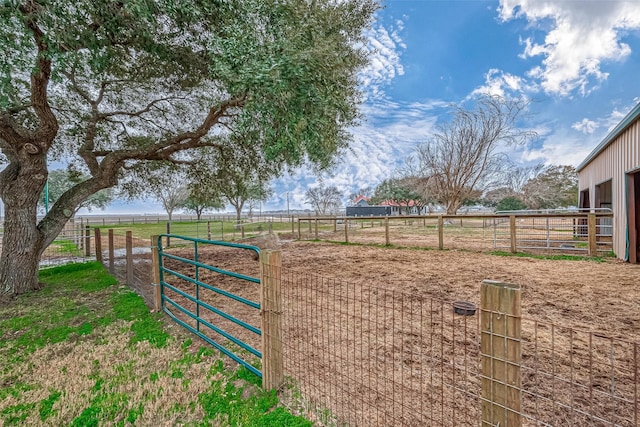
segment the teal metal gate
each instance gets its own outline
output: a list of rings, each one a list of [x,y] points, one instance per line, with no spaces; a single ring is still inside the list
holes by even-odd
[[[260,279],[202,263],[199,259],[199,248],[203,245],[212,245],[229,247],[252,251],[259,255],[260,251],[259,247],[220,241],[214,241],[169,234],[163,234],[158,237],[158,247],[160,279],[160,289],[162,310],[176,322],[261,378],[263,373],[248,361],[244,359],[231,348],[225,346],[214,340],[208,333],[212,332],[215,336],[222,337],[262,360],[262,353],[251,345],[211,322],[204,317],[208,314],[213,314],[221,317],[235,324],[256,335],[261,337],[261,330],[255,326],[215,307],[208,302],[200,299],[202,290],[206,290],[246,305],[260,312],[260,304],[207,283],[200,280],[201,269],[260,285]],[[174,239],[193,243],[194,252],[193,259],[184,258],[164,251],[162,245],[163,239]],[[190,277],[182,272],[167,268],[164,261],[168,259],[173,260],[183,265],[194,267],[194,277]],[[165,280],[168,275],[195,286],[193,294]],[[184,298],[181,303],[167,295],[167,290]],[[195,321],[195,327],[178,317],[179,313]],[[195,305],[195,310],[190,309],[185,306],[188,300]]]

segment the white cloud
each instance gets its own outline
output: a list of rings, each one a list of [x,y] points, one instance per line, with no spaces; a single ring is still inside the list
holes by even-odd
[[[521,95],[525,92],[535,92],[538,90],[535,85],[523,78],[494,68],[489,70],[485,75],[485,84],[475,89],[470,95],[471,96],[481,94],[497,95],[502,97],[506,97],[510,94]]]
[[[591,151],[596,142],[591,142],[585,141],[583,137],[568,134],[563,131],[557,131],[546,137],[543,143],[540,147],[528,148],[522,152],[521,161],[525,163],[530,162],[542,162],[546,164],[567,165],[578,166]],[[594,137],[593,141],[597,141]]]
[[[400,51],[405,49],[406,45],[398,33],[403,30],[403,25],[402,21],[397,21],[394,27],[390,31],[377,22],[372,28],[366,32],[367,44],[367,48],[370,62],[366,68],[360,72],[359,77],[361,86],[369,98],[378,98],[383,96],[383,86],[387,85],[397,76],[404,74],[404,69],[400,60]]]
[[[614,127],[618,125],[623,118],[625,117],[632,107],[630,107],[622,111],[618,109],[614,109],[607,117],[602,120],[603,125],[607,128],[607,132],[612,131]]]
[[[587,134],[591,134],[599,127],[598,123],[587,118],[585,118],[581,120],[581,121],[573,123],[571,127],[576,130],[583,133]]]
[[[293,175],[277,180],[274,184],[276,194],[269,203],[269,207],[283,206],[287,191],[290,191],[290,209],[301,209],[310,208],[304,202],[304,194],[308,187],[316,185],[320,178],[325,186],[336,186],[345,196],[363,187],[374,187],[383,180],[392,176],[396,170],[413,151],[417,144],[426,140],[434,129],[438,114],[447,104],[440,101],[415,102],[407,104],[380,100],[375,103],[370,103],[362,109],[368,120],[353,130],[354,140],[349,151],[345,155],[333,174],[326,174],[319,178],[314,176],[308,168],[302,168]],[[289,188],[294,182],[296,187]]]
[[[608,73],[601,69],[602,63],[608,61],[621,61],[630,54],[631,48],[621,40],[628,30],[640,29],[640,1],[567,1],[545,0],[500,0],[499,16],[504,21],[525,17],[532,25],[543,26],[551,26],[543,42],[538,42],[530,37],[520,41],[525,45],[521,58],[543,57],[541,64],[531,69],[527,75],[531,78],[538,80],[546,93],[566,96],[577,90],[585,96],[600,82],[607,79]]]

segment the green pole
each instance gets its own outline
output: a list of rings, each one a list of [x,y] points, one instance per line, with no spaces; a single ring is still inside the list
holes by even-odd
[[[48,214],[49,206],[49,194],[48,183],[48,179],[45,184],[45,213]]]

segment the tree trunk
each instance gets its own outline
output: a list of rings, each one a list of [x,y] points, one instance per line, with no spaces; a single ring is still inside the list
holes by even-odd
[[[0,299],[6,299],[18,294],[25,293],[39,288],[37,277],[40,257],[45,248],[45,234],[38,228],[37,213],[37,204],[47,178],[47,171],[43,156],[40,160],[36,158],[29,162],[23,162],[21,167],[14,164],[10,165],[3,172],[6,183],[2,191],[2,195],[5,206],[4,233],[2,241],[2,251],[0,257]]]
[[[235,205],[236,211],[236,216],[237,224],[240,224],[241,220],[241,217],[242,205],[237,205],[236,207]]]
[[[462,205],[462,203],[458,201],[453,201],[449,203],[447,207],[447,215],[456,215],[458,210],[459,210]]]

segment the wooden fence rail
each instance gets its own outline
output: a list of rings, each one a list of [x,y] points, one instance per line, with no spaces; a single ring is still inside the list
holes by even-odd
[[[420,215],[353,217],[339,216],[311,217],[298,217],[297,238],[302,241],[305,221],[308,229],[308,236],[317,240],[321,238],[320,229],[323,222],[326,230],[328,224],[333,224],[333,234],[338,231],[338,224],[342,225],[343,239],[345,243],[353,243],[358,230],[357,224],[362,228],[368,227],[373,228],[377,225],[384,228],[384,245],[391,245],[394,239],[390,230],[391,225],[419,223],[426,227],[428,223],[436,223],[432,227],[437,229],[437,245],[440,250],[445,249],[445,228],[463,226],[463,222],[481,221],[481,228],[490,228],[494,230],[493,243],[497,250],[497,240],[505,241],[505,248],[514,253],[524,249],[574,249],[584,250],[590,256],[596,256],[600,252],[607,252],[611,246],[612,237],[604,220],[613,218],[613,214],[603,212],[593,213],[581,212],[579,213],[528,214],[470,215]],[[530,236],[531,229],[547,230],[538,236]],[[562,235],[568,241],[559,241],[554,236]],[[585,241],[577,247],[574,240]],[[505,234],[496,237],[498,229]],[[558,225],[557,221],[571,222]],[[534,247],[527,247],[528,243]],[[540,244],[534,239],[539,239]],[[533,226],[527,225],[533,222]],[[401,239],[396,237],[396,241]]]

